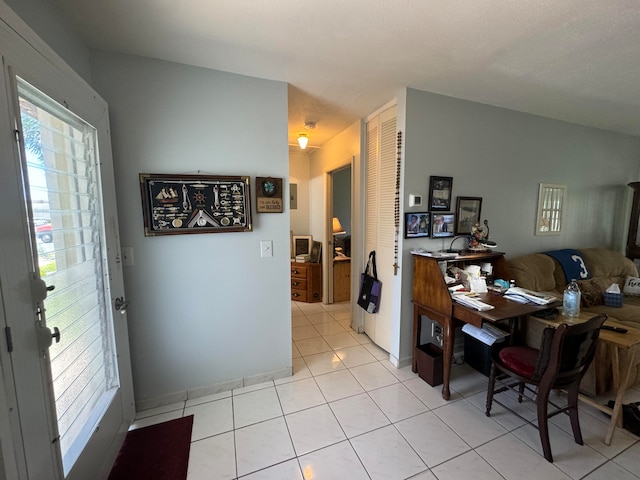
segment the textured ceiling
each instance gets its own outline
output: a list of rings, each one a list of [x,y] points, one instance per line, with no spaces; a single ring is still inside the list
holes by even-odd
[[[290,0],[52,0],[91,47],[155,58],[289,83],[289,143],[295,143],[298,131],[304,131],[304,121],[317,122],[317,127],[309,132],[310,146],[319,146],[348,126],[393,99],[404,86],[640,136],[640,3],[636,0],[348,0],[318,0],[314,2]]]

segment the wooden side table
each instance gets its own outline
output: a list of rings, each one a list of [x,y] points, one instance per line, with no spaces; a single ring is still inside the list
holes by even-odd
[[[612,364],[613,386],[616,395],[613,409],[584,395],[578,395],[581,401],[611,416],[605,437],[605,444],[610,446],[616,426],[622,427],[622,408],[624,395],[628,386],[633,367],[640,358],[638,354],[640,347],[640,329],[635,329],[611,320],[607,320],[604,325],[614,326],[627,329],[627,333],[619,333],[607,330],[600,330],[599,341],[607,344],[612,347]],[[582,312],[579,317],[569,320],[561,315],[554,321],[541,319],[533,316],[528,317],[547,325],[555,326],[562,322],[570,323],[583,322],[593,317],[595,315]],[[624,360],[621,362],[621,355]]]
[[[611,417],[605,438],[605,444],[610,446],[616,426],[622,427],[622,412],[623,398],[629,383],[632,370],[636,362],[636,358],[640,347],[640,330],[628,327],[613,321],[606,320],[605,324],[619,327],[627,329],[627,333],[618,333],[606,330],[600,330],[599,341],[606,343],[612,347],[612,369],[614,389],[616,393],[615,401],[613,409],[594,401],[590,398],[585,396],[581,396],[581,400],[590,405],[602,411],[611,415]],[[621,364],[620,357],[622,352],[624,360]]]

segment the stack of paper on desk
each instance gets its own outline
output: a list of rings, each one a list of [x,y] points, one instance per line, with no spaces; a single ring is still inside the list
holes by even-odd
[[[474,298],[467,296],[463,294],[453,294],[453,299],[459,303],[467,307],[472,308],[479,311],[486,311],[495,308],[495,307],[491,305]]]
[[[509,298],[516,301],[522,302],[523,299],[529,302],[534,303],[540,305],[547,305],[558,300],[555,296],[542,293],[518,287],[511,287],[505,292],[504,297]]]

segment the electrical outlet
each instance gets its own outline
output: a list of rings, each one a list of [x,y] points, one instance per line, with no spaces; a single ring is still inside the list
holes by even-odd
[[[431,336],[434,338],[439,335],[442,335],[442,329],[441,325],[437,324],[436,322],[432,322],[432,327]]]

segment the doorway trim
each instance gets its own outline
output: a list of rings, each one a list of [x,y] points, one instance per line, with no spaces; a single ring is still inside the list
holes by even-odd
[[[324,286],[326,294],[325,299],[327,304],[334,304],[334,298],[333,257],[334,253],[333,228],[333,214],[334,210],[333,199],[334,188],[333,187],[333,175],[349,167],[351,171],[350,178],[350,207],[351,221],[349,227],[353,233],[354,195],[354,180],[355,156],[351,156],[334,169],[325,172],[325,189],[326,193],[325,202],[325,237],[324,242],[327,247],[324,257],[325,258],[324,275]],[[351,276],[353,279],[353,262],[351,262]]]

